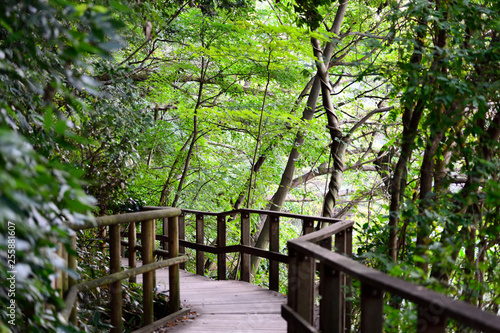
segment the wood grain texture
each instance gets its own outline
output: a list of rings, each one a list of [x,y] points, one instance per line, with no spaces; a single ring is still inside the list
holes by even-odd
[[[190,309],[195,315],[173,326],[168,326],[168,332],[180,332],[184,333],[195,332],[216,332],[220,333],[231,332],[243,333],[248,332],[286,332],[286,322],[281,316],[281,305],[286,303],[286,296],[245,282],[232,280],[224,281],[217,281],[180,270],[180,294],[182,307]],[[158,291],[168,293],[169,288],[168,284],[169,276],[168,269],[158,269],[156,279]],[[127,261],[123,260],[121,264],[126,265]],[[140,275],[137,282],[142,283]],[[142,264],[138,261],[138,266]]]

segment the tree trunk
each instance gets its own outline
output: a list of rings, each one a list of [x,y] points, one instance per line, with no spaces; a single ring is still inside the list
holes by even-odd
[[[293,146],[291,151],[277,191],[270,202],[270,210],[276,211],[280,211],[286,197],[289,192],[295,169],[295,161],[299,158],[300,154],[297,148],[303,144],[304,140],[303,134],[299,131],[296,135]],[[314,114],[316,107],[319,93],[322,88],[320,74],[318,71],[308,98],[307,105],[303,113],[302,120],[311,120]],[[347,8],[348,0],[340,2],[332,27],[329,31],[338,35]],[[270,219],[267,217],[256,242],[255,246],[262,249],[267,247],[269,243],[269,231]],[[336,38],[327,43],[322,54],[323,65],[328,69],[329,65],[336,43]],[[261,261],[259,257],[252,257],[251,264],[251,269],[253,273]]]
[[[397,261],[398,249],[398,236],[399,212],[400,202],[406,186],[406,167],[412,153],[412,147],[417,134],[419,124],[423,113],[425,101],[420,99],[413,105],[408,105],[404,106],[403,118],[403,125],[402,140],[400,156],[396,165],[391,183],[390,193],[391,195],[389,217],[388,228],[389,226],[389,242],[388,246],[389,252],[389,256],[393,261]],[[420,29],[417,34],[416,43],[412,56],[410,60],[410,64],[415,65],[419,64],[422,60],[423,48],[423,39],[426,34],[426,29]],[[418,84],[413,79],[408,85],[409,86]],[[425,25],[423,19],[419,24]]]

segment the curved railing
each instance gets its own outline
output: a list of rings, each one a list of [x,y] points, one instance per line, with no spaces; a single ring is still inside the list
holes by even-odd
[[[205,253],[217,254],[217,279],[226,280],[226,253],[239,253],[241,258],[239,274],[240,280],[250,282],[251,266],[250,256],[254,256],[269,259],[269,289],[277,291],[279,287],[279,263],[288,263],[288,256],[280,252],[279,244],[280,224],[283,218],[287,218],[302,221],[302,234],[308,234],[314,231],[314,222],[320,222],[330,224],[340,222],[340,219],[312,216],[267,210],[241,209],[217,213],[186,209],[182,209],[182,213],[179,217],[179,235],[180,253],[185,253],[185,248],[195,249],[196,273],[200,275],[205,275]],[[269,249],[262,249],[251,245],[250,220],[251,214],[266,215],[269,219]],[[205,245],[205,220],[206,216],[214,216],[217,220],[217,229],[215,245]],[[240,225],[239,244],[233,245],[227,245],[226,237],[228,217],[231,217],[231,223],[237,223],[238,217]],[[185,241],[186,215],[195,215],[195,242]],[[168,241],[168,234],[164,232],[164,234],[155,236],[157,240]],[[147,206],[142,209],[149,210],[163,209],[162,207]]]
[[[349,246],[353,222],[346,221],[332,225],[326,228],[288,242],[289,256],[289,269],[288,304],[282,306],[282,315],[288,322],[288,332],[319,332],[338,333],[351,331],[349,302],[345,290],[349,291],[350,278],[359,280],[361,284],[360,308],[361,312],[360,333],[382,333],[384,318],[383,311],[384,304],[383,297],[385,291],[414,303],[418,306],[417,326],[412,332],[440,333],[446,331],[448,317],[468,327],[484,332],[500,333],[500,317],[464,302],[453,299],[424,287],[410,283],[365,266],[351,259]],[[313,317],[315,293],[314,294],[316,269],[319,263],[319,329],[315,328]],[[333,234],[336,238],[335,243],[337,252],[332,252],[329,246]]]

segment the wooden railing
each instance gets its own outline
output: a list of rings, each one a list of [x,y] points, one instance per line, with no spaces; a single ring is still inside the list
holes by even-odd
[[[383,312],[384,302],[384,292],[399,296],[418,305],[417,327],[412,332],[439,333],[446,331],[448,317],[468,327],[484,332],[500,333],[500,317],[464,302],[455,300],[421,286],[410,283],[365,266],[351,259],[351,242],[352,222],[345,221],[288,242],[289,256],[289,267],[288,304],[282,306],[282,315],[288,322],[288,332],[321,332],[338,333],[351,331],[349,302],[346,302],[345,290],[349,290],[351,277],[361,282],[360,311],[361,309],[360,332],[381,333],[383,330],[384,316]],[[319,329],[315,328],[313,317],[315,295],[314,290],[318,261],[319,263]],[[335,235],[336,252],[332,252],[329,246],[332,235]]]
[[[184,209],[178,219],[179,223],[180,253],[185,253],[185,248],[196,250],[196,274],[204,275],[205,252],[217,255],[217,278],[224,281],[227,277],[226,270],[226,253],[239,253],[241,259],[239,273],[241,281],[251,282],[250,256],[254,256],[269,259],[269,289],[277,291],[279,287],[279,263],[288,263],[288,256],[280,252],[279,245],[280,223],[282,217],[302,221],[303,234],[308,234],[314,231],[314,222],[336,223],[342,220],[331,218],[310,216],[276,211],[246,209],[242,209],[218,213]],[[255,247],[251,245],[250,220],[251,214],[264,215],[270,216],[269,246],[268,250]],[[206,216],[214,216],[217,220],[217,233],[215,245],[205,245],[205,220]],[[231,223],[237,223],[237,216],[239,216],[240,224],[239,244],[233,245],[227,245],[226,238],[228,217],[231,217]],[[187,214],[195,215],[195,242],[185,241],[186,219]],[[156,235],[156,239],[163,242],[168,241],[168,230],[164,228],[164,235]],[[143,210],[153,210],[162,209],[162,207],[146,206]]]
[[[182,212],[176,208],[164,208],[159,210],[131,213],[100,217],[96,218],[96,222],[83,225],[71,225],[72,230],[81,230],[109,226],[110,266],[110,274],[95,280],[80,283],[69,278],[64,289],[66,306],[63,316],[68,320],[76,324],[77,316],[75,303],[78,292],[90,290],[101,286],[108,285],[111,292],[111,324],[113,328],[111,332],[122,332],[122,293],[121,280],[129,278],[134,279],[136,275],[143,274],[143,325],[153,324],[154,316],[153,302],[154,292],[154,274],[156,269],[169,267],[169,311],[180,314],[187,310],[180,310],[179,265],[187,261],[188,257],[184,255],[179,255],[178,218]],[[120,251],[121,241],[120,228],[122,224],[129,224],[129,237],[128,248],[130,269],[122,271]],[[154,249],[155,237],[155,223],[157,219],[163,219],[164,227],[170,236],[168,240],[168,252]],[[136,223],[141,223],[142,246],[136,246]],[[76,258],[72,253],[68,253],[68,268],[76,270]],[[143,265],[135,268],[136,260],[136,252],[137,248],[141,249]],[[168,259],[155,262],[153,253],[159,251]],[[76,241],[72,241],[75,246]]]

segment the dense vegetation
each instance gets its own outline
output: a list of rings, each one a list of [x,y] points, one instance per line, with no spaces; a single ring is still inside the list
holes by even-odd
[[[65,269],[57,253],[61,246],[69,249],[71,233],[66,222],[81,223],[95,216],[115,213],[144,204],[221,211],[242,207],[278,210],[356,220],[356,259],[393,275],[423,284],[497,314],[500,308],[500,182],[500,2],[479,0],[333,1],[308,0],[264,2],[226,0],[124,1],[8,0],[0,3],[0,304],[0,331],[79,331],[57,316],[63,305],[58,291],[51,286],[58,269]],[[392,301],[386,331],[406,330],[392,323],[399,316],[415,320],[413,311]],[[80,234],[80,257],[100,255],[94,234]],[[261,248],[267,245],[266,221],[254,220],[253,239]],[[89,332],[102,323],[89,308],[79,318]],[[9,310],[11,284],[8,279],[15,269],[15,316]],[[281,245],[301,232],[292,223],[284,228]],[[82,279],[106,270],[105,266],[81,267]],[[254,273],[256,282],[262,282],[266,264],[259,264]],[[212,274],[212,266],[207,262],[207,276]],[[207,244],[216,237],[207,232]]]

